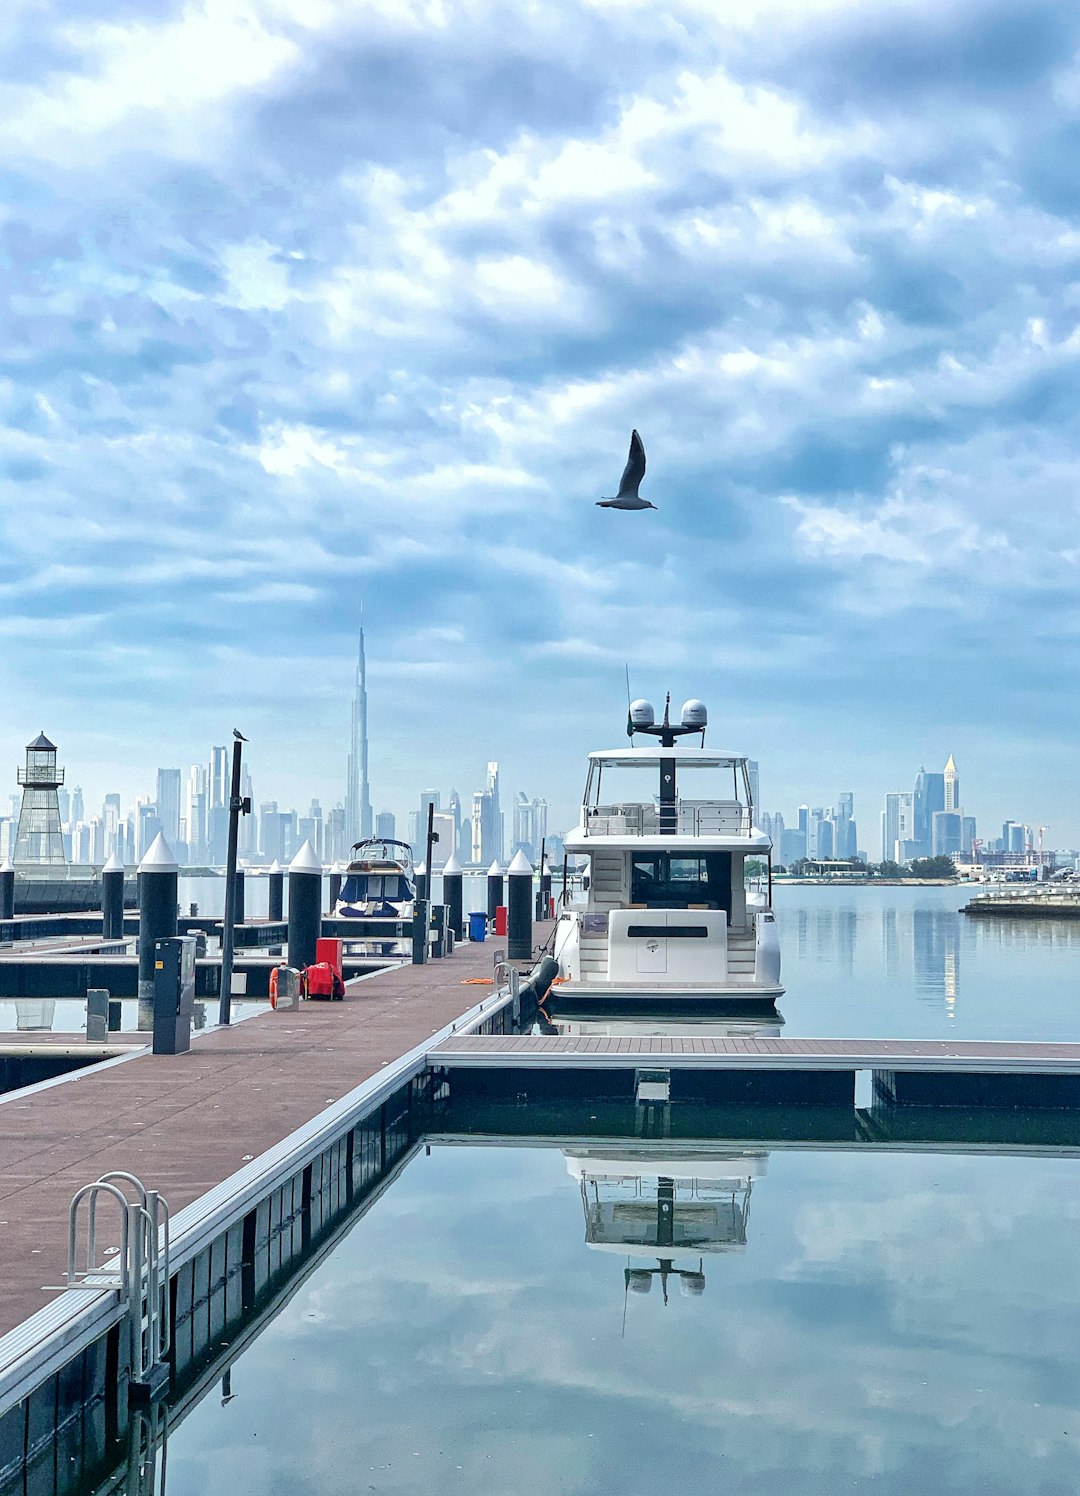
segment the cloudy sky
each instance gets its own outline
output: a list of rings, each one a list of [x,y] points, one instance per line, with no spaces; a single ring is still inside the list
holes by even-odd
[[[1080,11],[1044,0],[740,0],[563,0],[555,5],[453,0],[6,0],[0,12],[0,286],[0,759],[11,791],[23,743],[45,726],[89,794],[149,788],[154,767],[199,760],[237,724],[248,734],[257,796],[296,802],[341,794],[356,625],[363,597],[370,656],[373,798],[402,812],[424,784],[475,788],[489,754],[502,760],[505,788],[546,794],[568,822],[586,749],[621,739],[626,661],[636,695],[706,698],[719,741],[760,758],[764,803],[786,810],[853,788],[871,851],[882,794],[956,754],[966,803],[986,835],[1005,815],[1050,824],[1049,842],[1080,844],[1074,789],[1079,699],[1076,369],[1080,347]],[[631,426],[644,434],[655,513],[615,515],[593,505],[617,483]]]

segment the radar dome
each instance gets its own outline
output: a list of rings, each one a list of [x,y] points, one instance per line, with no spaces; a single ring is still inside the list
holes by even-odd
[[[690,699],[683,704],[681,711],[681,722],[684,727],[696,729],[702,729],[707,726],[708,718],[707,708],[700,700]]]
[[[629,712],[631,724],[636,728],[645,728],[653,726],[655,722],[654,708],[650,702],[644,699],[637,699],[630,705]]]

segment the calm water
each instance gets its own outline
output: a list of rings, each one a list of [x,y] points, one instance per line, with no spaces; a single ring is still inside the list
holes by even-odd
[[[757,1145],[598,1141],[559,1148],[530,1138],[515,1146],[442,1143],[421,1150],[231,1368],[231,1401],[212,1391],[169,1433],[168,1489],[172,1496],[238,1496],[245,1492],[539,1493],[644,1496],[729,1490],[771,1496],[856,1492],[1075,1493],[1080,1472],[1080,1284],[1077,1273],[1080,1161],[1051,1148],[1019,1155]],[[780,896],[788,1033],[1074,1037],[1080,941],[1068,927],[978,925],[955,912],[967,891],[783,889]],[[676,1226],[695,1238],[687,1249],[653,1247],[661,1180],[674,1180]]]

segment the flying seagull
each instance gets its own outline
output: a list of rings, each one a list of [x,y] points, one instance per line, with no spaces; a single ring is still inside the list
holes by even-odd
[[[657,508],[651,502],[640,497],[638,491],[640,483],[645,474],[646,464],[645,452],[639,433],[634,429],[631,438],[628,459],[622,475],[617,497],[597,501],[598,506],[628,510],[640,510],[648,508]]]

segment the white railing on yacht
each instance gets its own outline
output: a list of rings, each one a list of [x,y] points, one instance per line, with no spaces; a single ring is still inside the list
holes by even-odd
[[[679,800],[675,806],[674,834],[692,836],[725,835],[749,836],[751,829],[751,818],[749,810],[736,801],[693,801]],[[584,824],[586,835],[603,836],[657,835],[662,833],[659,805],[652,803],[623,803],[588,807],[585,813]]]

